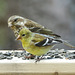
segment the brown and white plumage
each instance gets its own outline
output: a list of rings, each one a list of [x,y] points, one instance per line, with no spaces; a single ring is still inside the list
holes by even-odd
[[[51,30],[47,29],[43,26],[31,20],[27,19],[20,16],[15,15],[10,17],[11,17],[8,19],[8,27],[10,27],[14,31],[15,34],[17,34],[18,31],[23,28],[26,27],[32,32],[39,33],[41,34],[49,35],[54,37],[60,37],[59,35],[55,34]],[[17,30],[15,31],[15,30]],[[17,31],[17,32],[16,31]]]

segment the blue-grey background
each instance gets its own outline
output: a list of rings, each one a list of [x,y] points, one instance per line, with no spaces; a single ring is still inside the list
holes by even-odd
[[[15,41],[15,37],[11,29],[9,28],[8,27],[7,21],[10,16],[15,15],[19,15],[27,18],[37,22],[38,23],[45,26],[46,27],[50,29],[56,33],[62,36],[63,39],[66,40],[72,44],[75,45],[75,0],[0,0],[0,49],[17,49],[22,48],[21,42],[19,41]],[[57,48],[72,49],[62,44],[60,45],[58,45],[53,48]]]

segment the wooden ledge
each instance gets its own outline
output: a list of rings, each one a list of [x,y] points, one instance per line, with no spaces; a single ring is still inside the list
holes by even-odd
[[[11,60],[3,59],[5,60],[0,60],[0,75],[75,75],[75,60],[71,60],[61,59],[54,59],[46,60],[42,60],[39,62],[35,63],[35,60],[23,60],[19,58],[15,57],[15,58]]]
[[[0,64],[0,75],[21,75],[19,74],[24,75],[75,75],[75,63],[49,63],[51,64],[47,63],[49,64],[45,63],[2,63],[4,64]]]

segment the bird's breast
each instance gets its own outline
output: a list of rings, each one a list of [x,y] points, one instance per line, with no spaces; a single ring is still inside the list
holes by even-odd
[[[40,56],[47,53],[52,47],[53,46],[41,47],[37,47],[33,45],[28,45],[30,46],[24,46],[23,48],[30,53],[34,55]]]

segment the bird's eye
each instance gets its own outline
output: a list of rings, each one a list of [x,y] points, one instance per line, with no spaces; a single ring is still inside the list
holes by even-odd
[[[15,22],[19,19],[17,18],[13,21]]]
[[[25,34],[22,34],[22,36],[25,36]]]

